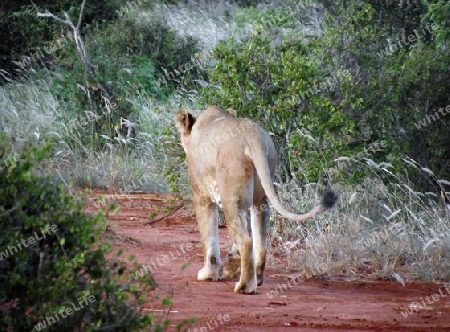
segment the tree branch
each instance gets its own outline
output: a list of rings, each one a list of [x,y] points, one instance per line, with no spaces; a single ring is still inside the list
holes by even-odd
[[[81,6],[77,24],[76,27],[73,22],[67,13],[68,12],[63,12],[65,20],[49,12],[47,9],[45,13],[41,12],[35,4],[31,1],[33,6],[37,13],[37,17],[43,17],[52,19],[58,22],[69,26],[72,31],[77,52],[84,67],[85,71],[86,88],[90,85],[88,82],[88,77],[94,80],[97,80],[95,67],[90,63],[86,48],[83,39],[81,32],[82,24],[86,9],[87,0],[83,0]],[[98,81],[97,85],[101,92],[102,97],[107,106],[109,111],[111,103],[111,98],[105,87],[103,87]],[[84,90],[86,92],[91,103],[91,96],[88,88]]]
[[[31,1],[33,6],[37,12],[37,17],[44,17],[53,19],[56,21],[69,26],[72,30],[76,47],[86,72],[92,75],[93,73],[93,68],[89,61],[84,43],[81,34],[81,26],[85,11],[86,7],[87,0],[83,0],[81,7],[78,22],[76,27],[67,13],[68,12],[64,12],[64,19],[61,18],[49,12],[48,10],[44,13],[40,12],[37,6]]]
[[[184,203],[182,203],[182,204],[174,209],[174,210],[167,214],[159,218],[145,222],[142,224],[145,226],[150,225],[166,218],[172,215],[179,210],[184,207]]]
[[[78,22],[76,28],[78,31],[81,27],[82,21],[84,17],[85,11],[87,0],[83,0],[80,11]]]
[[[66,25],[71,26],[71,24],[70,20],[64,20],[49,12],[48,11],[44,13],[38,11],[37,14],[38,17],[47,17],[55,20]]]

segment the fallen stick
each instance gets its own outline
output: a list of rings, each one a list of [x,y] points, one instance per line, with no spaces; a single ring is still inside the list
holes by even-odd
[[[151,220],[143,223],[144,226],[150,225],[166,218],[172,215],[177,211],[183,207],[184,205],[184,203],[183,203],[168,214],[164,216],[160,217],[156,219]]]

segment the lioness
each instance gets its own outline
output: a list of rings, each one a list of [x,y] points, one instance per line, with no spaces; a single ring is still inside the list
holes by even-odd
[[[266,238],[270,212],[267,199],[281,215],[289,219],[303,222],[320,214],[333,206],[337,198],[333,191],[328,191],[324,194],[321,204],[309,212],[300,215],[287,211],[279,201],[273,186],[274,177],[277,161],[277,154],[273,143],[268,133],[250,119],[236,118],[233,110],[225,111],[216,106],[212,106],[200,114],[197,118],[183,110],[177,112],[175,121],[181,137],[181,142],[187,157],[188,172],[193,194],[193,204],[202,239],[204,255],[204,266],[198,273],[198,280],[210,279],[217,281],[223,277],[223,270],[218,243],[217,204],[223,209],[230,236],[234,243],[232,252],[240,255],[240,278],[234,289],[235,292],[254,293],[259,285],[263,284],[266,256]],[[245,218],[250,208],[250,222]]]

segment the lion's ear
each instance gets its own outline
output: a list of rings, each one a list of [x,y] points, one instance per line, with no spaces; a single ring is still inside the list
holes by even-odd
[[[183,130],[184,134],[189,134],[191,131],[194,124],[196,120],[194,116],[186,111],[187,110],[179,110],[176,114],[175,120],[176,124],[180,131]]]
[[[231,108],[228,108],[226,111],[231,115],[234,117],[237,117],[237,111]]]

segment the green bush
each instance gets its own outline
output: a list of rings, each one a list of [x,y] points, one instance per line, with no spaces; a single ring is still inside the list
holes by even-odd
[[[257,119],[271,133],[279,148],[281,159],[281,176],[285,179],[294,175],[304,182],[314,182],[327,175],[329,169],[336,166],[334,159],[347,156],[366,163],[366,158],[378,162],[386,161],[399,170],[403,168],[402,157],[409,156],[437,173],[439,178],[448,178],[450,174],[450,144],[447,133],[450,128],[450,115],[441,116],[418,129],[417,123],[449,105],[448,68],[450,64],[450,47],[443,37],[448,32],[438,8],[446,11],[449,7],[438,1],[436,5],[403,7],[386,3],[371,4],[363,1],[348,3],[344,1],[329,2],[324,0],[326,10],[321,18],[323,22],[320,33],[312,37],[299,31],[290,31],[289,38],[263,25],[255,28],[251,37],[243,41],[230,40],[219,44],[213,52],[219,63],[208,72],[212,84],[201,91],[206,104],[217,104],[238,109],[239,115]],[[344,173],[333,181],[357,183],[366,175],[362,172]],[[422,36],[415,42],[402,43],[403,37],[409,38],[408,33]],[[384,141],[384,149],[370,148]],[[421,181],[415,184],[423,189],[429,185]],[[280,23],[288,27],[290,17]],[[400,46],[388,46],[399,42]]]
[[[154,287],[154,281],[150,274],[139,279],[139,282],[131,279],[125,264],[118,259],[106,258],[112,256],[111,246],[101,238],[101,228],[106,224],[103,215],[89,216],[83,213],[83,201],[65,193],[61,187],[51,183],[47,178],[37,176],[35,166],[45,158],[49,149],[28,148],[22,154],[12,154],[4,138],[0,138],[0,226],[2,230],[0,240],[0,330],[27,331],[43,328],[45,323],[49,331],[93,331],[101,328],[105,331],[132,331],[145,328],[160,330],[169,324],[167,320],[163,325],[155,324],[149,315],[140,315],[138,309]]]
[[[216,104],[237,109],[240,116],[255,118],[268,130],[273,133],[281,158],[281,177],[293,175],[299,169],[303,170],[302,180],[310,181],[318,178],[324,167],[329,167],[333,159],[348,151],[348,133],[355,127],[354,121],[326,95],[326,91],[316,94],[309,89],[320,84],[322,79],[318,64],[310,58],[308,49],[299,41],[272,47],[270,35],[269,37],[257,31],[254,36],[241,45],[234,42],[222,43],[213,51],[219,61],[216,67],[211,70],[210,75],[212,83],[220,83],[221,89],[205,88],[202,93],[207,104]],[[342,80],[348,80],[344,72],[338,72]],[[285,152],[289,146],[289,153]],[[329,89],[335,88],[330,85]]]
[[[31,6],[29,1],[19,0],[12,0],[0,5],[0,37],[3,47],[0,47],[0,68],[4,69],[7,73],[1,73],[9,77],[16,77],[18,68],[20,74],[25,73],[11,61],[21,62],[24,56],[32,56],[40,53],[38,51],[43,51],[44,56],[39,56],[39,61],[44,61],[52,58],[52,54],[45,53],[44,49],[50,42],[58,39],[64,27],[59,23],[50,19],[44,19],[37,17],[36,10]],[[116,12],[125,2],[125,0],[99,0],[95,1],[87,1],[84,23],[89,24],[100,22],[110,21],[117,16]],[[47,10],[56,15],[62,16],[62,12],[66,11],[75,23],[77,21],[82,1],[60,0],[53,1],[43,0],[35,0],[34,3],[44,12]],[[0,75],[0,84],[3,80],[3,75]]]
[[[182,65],[191,62],[191,58],[198,50],[196,41],[189,37],[185,39],[179,37],[163,23],[159,22],[146,23],[137,21],[131,17],[125,17],[109,25],[92,29],[86,37],[86,47],[89,58],[96,68],[95,77],[85,77],[83,65],[77,55],[74,44],[69,45],[61,51],[56,62],[53,90],[58,98],[66,103],[68,109],[64,116],[70,119],[77,118],[78,122],[77,130],[82,133],[78,138],[85,145],[91,144],[94,149],[100,149],[108,142],[114,139],[117,141],[125,136],[121,123],[121,118],[136,122],[139,117],[132,101],[140,95],[149,96],[159,100],[165,100],[180,82],[173,80],[168,85],[160,84],[163,68],[173,74]],[[108,106],[99,88],[100,83],[109,93],[111,106]],[[68,135],[67,140],[74,139]],[[91,114],[87,118],[85,114]]]
[[[335,102],[356,120],[361,134],[352,133],[356,147],[379,140],[386,140],[388,148],[374,155],[374,160],[387,161],[399,170],[404,169],[401,161],[406,155],[417,161],[423,166],[435,171],[439,178],[448,178],[450,174],[450,142],[447,133],[450,128],[450,117],[435,113],[449,105],[448,96],[450,89],[447,75],[450,64],[450,50],[448,43],[439,38],[446,32],[442,19],[436,12],[448,10],[440,0],[434,5],[417,2],[411,4],[390,2],[383,2],[371,5],[359,0],[348,6],[342,1],[335,1],[326,15],[327,24],[321,37],[317,40],[321,48],[322,65],[329,74],[339,68],[346,68],[351,74],[353,84],[341,86]],[[420,176],[413,180],[415,187],[424,190],[434,190]],[[368,135],[361,135],[363,127]]]

